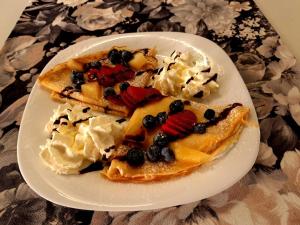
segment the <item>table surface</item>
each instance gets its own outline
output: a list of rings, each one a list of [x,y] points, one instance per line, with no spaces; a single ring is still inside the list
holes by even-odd
[[[0,164],[0,224],[90,224],[94,225],[123,224],[137,225],[142,224],[217,224],[242,225],[280,224],[296,225],[300,224],[300,151],[300,140],[300,70],[293,55],[263,15],[252,1],[196,0],[103,0],[98,1],[76,0],[34,0],[32,4],[26,8],[2,49],[0,53]],[[232,187],[213,197],[185,205],[152,211],[140,212],[96,212],[71,209],[52,204],[35,194],[24,181],[18,168],[16,157],[16,145],[20,121],[28,96],[37,77],[47,62],[61,50],[72,44],[91,37],[130,32],[140,32],[143,31],[174,31],[187,32],[206,37],[219,45],[229,54],[247,85],[257,111],[261,132],[261,141],[259,154],[256,163],[246,176]],[[23,10],[16,7],[15,12]]]

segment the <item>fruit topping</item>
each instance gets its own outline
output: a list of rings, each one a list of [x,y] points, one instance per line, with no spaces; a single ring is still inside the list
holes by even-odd
[[[151,145],[148,149],[146,153],[147,159],[151,162],[158,162],[161,158],[161,148],[160,150],[159,146],[155,145]]]
[[[87,71],[91,69],[100,69],[102,65],[100,61],[95,61],[85,64],[84,68],[86,72]]]
[[[204,114],[204,117],[208,120],[210,120],[214,118],[215,116],[215,111],[211,109],[207,109]]]
[[[104,98],[108,98],[108,97],[116,95],[116,93],[113,87],[106,87],[104,90]]]
[[[89,81],[91,81],[98,80],[99,84],[105,87],[112,86],[113,86],[117,83],[128,80],[133,79],[135,76],[135,72],[128,68],[120,64],[118,64],[113,67],[106,66],[102,66],[101,69],[99,69],[91,68],[87,73],[87,74]]]
[[[130,110],[135,109],[135,103],[132,99],[128,94],[126,91],[121,92],[121,96],[120,94],[122,100],[123,100],[124,103]]]
[[[183,111],[184,107],[184,103],[180,100],[176,100],[172,102],[169,107],[170,111],[170,114],[173,114]]]
[[[146,115],[143,119],[143,125],[146,129],[150,130],[155,128],[156,127],[156,123],[157,121],[155,117],[151,115]]]
[[[156,117],[157,117],[157,120],[160,125],[163,125],[166,121],[168,117],[167,113],[165,112],[161,112],[159,113],[158,113]]]
[[[81,72],[73,71],[71,75],[71,79],[73,84],[75,88],[76,89],[81,90],[81,85],[85,83],[84,78],[84,74]]]
[[[131,85],[127,82],[124,82],[120,83],[119,87],[120,89],[120,91],[124,91]]]
[[[108,100],[113,103],[117,105],[123,105],[125,104],[120,95],[110,95],[112,96],[108,96],[107,99]]]
[[[161,149],[161,155],[162,159],[166,162],[171,162],[175,160],[175,156],[173,151],[168,147],[165,147]]]
[[[122,61],[122,59],[120,51],[116,50],[118,49],[113,49],[108,53],[108,57],[112,64],[120,64]]]
[[[206,124],[204,123],[198,123],[194,124],[194,131],[195,133],[204,134],[206,131]]]
[[[122,53],[121,54],[123,65],[126,65],[127,66],[129,61],[132,59],[133,59],[133,55],[130,51],[124,50],[120,52]]]
[[[143,165],[145,161],[144,154],[143,150],[139,148],[135,147],[129,150],[126,155],[126,160],[130,166],[137,167]]]
[[[183,110],[183,111],[170,115],[169,116],[166,122],[162,125],[161,130],[167,134],[174,137],[181,138],[185,137],[193,131],[193,126],[197,121],[196,115],[191,111],[189,110]]]
[[[121,92],[121,96],[124,102],[129,108],[133,109],[138,107],[150,101],[155,100],[161,99],[162,97],[161,93],[156,89],[154,88],[145,88],[139,87],[129,86],[126,90]]]
[[[153,139],[153,143],[158,146],[163,147],[167,145],[168,145],[169,141],[169,137],[166,133],[160,132],[159,133],[155,135]]]

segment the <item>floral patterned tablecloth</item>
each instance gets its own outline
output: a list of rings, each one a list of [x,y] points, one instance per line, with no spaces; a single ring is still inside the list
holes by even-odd
[[[296,65],[296,60],[277,34],[256,6],[253,1],[197,0],[33,0],[31,4],[26,8],[0,53],[0,100],[1,104],[0,127],[0,224],[13,225],[71,224],[114,225],[128,224],[135,225],[219,224],[225,225],[300,225],[300,150],[300,71],[300,67]],[[250,92],[259,118],[261,133],[261,141],[259,154],[255,164],[249,173],[232,187],[215,196],[189,204],[159,210],[135,212],[97,212],[78,210],[59,206],[45,200],[33,192],[23,180],[18,167],[16,156],[16,145],[21,117],[30,92],[37,77],[47,62],[61,50],[77,42],[96,36],[103,36],[112,34],[144,31],[177,31],[191,33],[205,37],[215,42],[227,52],[239,70]]]

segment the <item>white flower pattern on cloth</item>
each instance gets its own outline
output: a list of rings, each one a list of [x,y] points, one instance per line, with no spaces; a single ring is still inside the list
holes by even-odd
[[[33,0],[26,8],[6,43],[0,52],[0,160],[0,222],[6,224],[20,224],[24,223],[32,225],[50,224],[135,225],[158,225],[162,224],[175,225],[196,225],[200,224],[217,225],[260,225],[264,224],[281,225],[300,225],[299,160],[299,110],[300,68],[292,54],[252,0],[133,0]],[[142,31],[172,31],[193,33],[207,38],[215,42],[227,52],[238,67],[247,84],[248,89],[252,98],[259,118],[261,134],[261,142],[259,155],[253,168],[241,181],[216,196],[189,204],[151,211],[133,212],[90,212],[68,208],[53,204],[34,194],[24,182],[17,165],[16,145],[21,117],[26,101],[38,75],[49,61],[61,50],[86,38],[121,33]]]
[[[176,6],[178,7],[171,8],[171,12],[175,14],[175,16],[170,18],[172,22],[180,22],[182,26],[184,26],[186,32],[196,34],[197,32],[197,26],[201,19],[203,20],[209,29],[215,32],[220,35],[228,35],[226,33],[234,22],[239,13],[236,12],[229,6],[227,1],[221,0],[186,0],[183,4]]]

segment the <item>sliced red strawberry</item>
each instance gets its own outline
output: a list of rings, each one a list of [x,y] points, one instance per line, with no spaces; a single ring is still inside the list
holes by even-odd
[[[115,104],[120,105],[125,105],[124,101],[123,100],[120,95],[111,95],[113,96],[108,96],[107,99],[108,100]]]
[[[128,68],[123,66],[122,64],[118,64],[113,67],[111,67],[112,74],[113,73],[120,73],[120,72],[128,70]]]
[[[104,75],[98,75],[98,83],[103,86],[105,87],[109,87],[114,86],[114,85],[116,82],[114,78],[115,77]]]
[[[182,119],[178,118],[175,118],[169,122],[172,123],[177,124],[182,127],[186,130],[189,130],[191,126],[190,127],[190,123],[192,123],[192,121],[190,122],[183,121]]]
[[[115,77],[116,75],[116,79],[119,83],[120,82],[133,79],[135,76],[135,72],[131,70],[127,70],[116,74]]]
[[[122,93],[120,94],[122,99],[125,104],[129,109],[133,109],[135,108],[135,104],[129,96],[127,92],[126,91],[122,91],[124,92],[120,92]]]
[[[161,98],[162,96],[160,92],[157,89],[153,88],[146,88],[130,86],[131,87],[128,87],[126,91],[127,91],[128,95],[132,98],[137,105],[139,105],[145,102],[151,101],[152,100],[156,98]]]
[[[174,122],[169,121],[167,125],[168,126],[175,130],[176,130],[181,133],[185,135],[189,134],[192,130],[193,129],[189,127],[189,128],[184,127],[177,123],[172,123]]]
[[[181,133],[174,129],[170,127],[165,124],[161,127],[161,129],[162,131],[167,134],[173,137],[183,137]]]
[[[179,137],[183,137],[187,135],[192,132],[194,123],[198,122],[197,121],[196,115],[191,111],[187,110],[183,110],[183,111],[169,116],[166,122],[162,127],[162,130],[168,134],[171,135],[177,134],[176,135]]]
[[[98,71],[97,74],[97,75],[101,76],[99,75],[103,76],[107,76],[111,74],[112,74],[113,70],[111,67],[106,66],[102,66],[100,70],[96,70]],[[94,70],[96,69],[92,69],[89,71]]]

